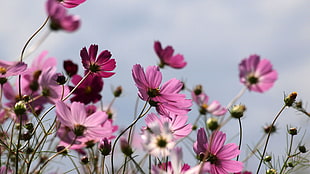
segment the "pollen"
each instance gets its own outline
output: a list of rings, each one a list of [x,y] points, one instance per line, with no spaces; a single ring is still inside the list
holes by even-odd
[[[2,75],[6,74],[7,70],[6,68],[2,67],[0,67],[0,72]]]
[[[86,94],[90,94],[92,91],[92,87],[90,86],[86,86],[85,88],[85,92]]]

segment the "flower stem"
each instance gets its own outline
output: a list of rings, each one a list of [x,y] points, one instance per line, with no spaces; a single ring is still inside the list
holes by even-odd
[[[293,136],[295,135],[291,135],[290,144],[288,154],[286,159],[282,166],[281,170],[279,174],[282,174],[284,171],[287,165],[287,163],[290,157],[291,157],[291,153],[293,142]]]
[[[272,130],[271,128],[268,133],[267,137],[263,151],[260,161],[260,162],[258,166],[256,174],[258,174],[261,166],[262,164],[262,162],[264,158],[267,148],[267,147],[270,137]],[[271,125],[271,127],[273,127],[276,121],[279,117],[286,107],[288,105],[284,105],[278,113],[274,119]]]
[[[241,149],[242,137],[243,132],[242,129],[241,118],[238,118],[239,126],[239,151]],[[237,162],[239,159],[239,155],[241,154],[239,154],[236,159]]]

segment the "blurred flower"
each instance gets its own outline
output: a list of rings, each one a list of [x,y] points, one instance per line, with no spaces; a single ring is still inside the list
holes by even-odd
[[[74,95],[70,100],[71,102],[75,101],[77,102],[81,102],[85,104],[88,104],[92,102],[95,103],[101,100],[101,97],[100,92],[102,91],[103,87],[103,81],[101,77],[97,76],[88,76],[77,88],[73,93]],[[74,85],[76,85],[81,81],[82,77],[78,75],[74,75],[71,80]]]
[[[143,145],[144,150],[145,150],[150,154],[157,157],[165,157],[169,155],[171,150],[173,149],[175,145],[175,141],[173,141],[173,135],[170,130],[169,127],[168,123],[166,121],[162,126],[156,122],[152,123],[154,124],[148,125],[148,127],[143,133],[141,137],[143,141],[142,145]]]
[[[175,68],[179,69],[185,67],[187,63],[184,60],[184,59],[183,55],[179,54],[173,55],[174,49],[170,46],[165,47],[167,48],[162,49],[161,43],[159,41],[155,41],[154,46],[155,51],[160,60],[160,62],[159,67],[163,68],[166,65],[173,67],[171,68]]]
[[[67,11],[64,6],[63,6],[56,0],[47,0],[46,7],[47,12],[49,17],[50,17],[51,21],[50,25],[51,29],[56,31],[61,29],[70,32],[72,32],[78,29],[80,25],[80,20],[78,16],[70,15],[67,14]]]
[[[41,95],[49,102],[53,104],[57,101],[61,100],[63,96],[67,95],[69,92],[69,90],[67,86],[63,86],[58,84],[57,82],[58,74],[54,72],[56,71],[55,67],[51,67],[41,72],[42,73],[38,81],[40,87]]]
[[[65,70],[67,75],[70,77],[71,77],[76,74],[77,74],[78,69],[78,65],[74,63],[70,60],[66,60],[63,62],[63,66]]]
[[[220,131],[214,131],[209,139],[208,140],[204,129],[202,128],[198,130],[197,136],[197,140],[194,144],[193,148],[195,152],[198,156],[200,160],[206,160],[205,163],[204,168],[209,170],[211,172],[209,173],[224,174],[229,173],[240,172],[242,169],[242,162],[231,160],[236,157],[240,152],[237,145],[232,143],[224,145],[224,144],[226,140],[226,134]]]
[[[107,50],[102,51],[98,56],[97,58],[96,58],[98,50],[98,45],[93,45],[95,44],[89,46],[88,52],[85,46],[80,52],[80,55],[82,59],[82,63],[85,69],[85,73],[88,73],[89,71],[94,75],[104,78],[106,78],[110,77],[116,73],[112,72],[109,71],[113,71],[115,69],[116,65],[115,59],[111,59],[111,53]]]
[[[26,70],[27,66],[24,62],[12,62],[1,60],[0,61],[0,78],[6,78],[12,76],[20,75]]]
[[[190,124],[186,124],[188,117],[189,116],[180,116],[172,114],[169,115],[171,116],[164,116],[160,115],[159,118],[155,113],[151,113],[150,115],[149,113],[145,119],[147,126],[154,124],[154,123],[159,124],[159,126],[163,127],[165,123],[167,123],[169,128],[169,129],[173,135],[173,138],[176,140],[187,136],[192,130],[192,125]]]
[[[111,140],[109,140],[109,139],[105,137],[106,138],[104,138],[99,141],[98,148],[102,155],[106,156],[110,154],[111,150]]]
[[[200,108],[200,114],[206,115],[204,114],[209,113],[216,116],[221,116],[226,114],[227,110],[225,107],[221,106],[219,102],[218,101],[214,101],[210,104],[208,104],[209,100],[209,96],[206,93],[202,92],[198,95],[197,96],[195,92],[192,92],[191,95],[192,95],[192,99]]]
[[[74,102],[70,106],[60,101],[56,103],[56,107],[57,119],[60,123],[62,127],[57,130],[57,134],[62,141],[61,145],[71,144],[74,139],[75,141],[76,147],[71,147],[75,149],[85,147],[89,141],[96,142],[105,137],[109,137],[112,135],[112,131],[111,127],[101,125],[108,121],[108,117],[106,113],[101,111],[97,111],[94,113],[88,116],[86,112],[84,103]]]
[[[180,90],[182,89],[183,83],[180,81],[174,78],[168,81],[161,86],[160,85],[162,81],[162,75],[157,66],[148,66],[145,72],[139,63],[133,66],[132,75],[138,89],[138,94],[141,99],[150,103],[150,105],[155,106],[158,113],[162,115],[169,115],[170,112],[180,115],[186,115],[190,109],[192,104],[190,99],[185,99],[186,96],[183,94],[179,94]]]
[[[272,87],[278,76],[277,71],[273,70],[272,65],[269,60],[265,59],[260,60],[260,56],[253,54],[255,55],[250,55],[250,57],[246,59],[243,59],[239,65],[239,74],[240,82],[244,84],[251,91],[261,92],[261,93],[266,91]]]
[[[86,1],[87,0],[58,0],[64,7],[69,8],[73,8],[77,6]]]

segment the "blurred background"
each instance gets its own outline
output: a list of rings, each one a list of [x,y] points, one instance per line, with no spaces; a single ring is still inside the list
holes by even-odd
[[[183,54],[188,64],[184,69],[178,70],[167,67],[162,70],[165,81],[175,77],[185,82],[187,88],[193,89],[196,85],[201,84],[211,100],[217,100],[225,106],[243,87],[238,78],[238,65],[242,59],[247,57],[251,54],[258,54],[263,58],[269,59],[279,74],[279,78],[271,89],[265,93],[246,92],[236,104],[244,104],[248,107],[245,116],[242,120],[244,131],[241,159],[244,159],[249,148],[254,146],[263,134],[263,127],[269,124],[283,105],[284,95],[296,91],[298,95],[298,100],[302,100],[306,109],[310,100],[310,14],[309,10],[310,1],[306,0],[241,1],[181,0],[159,0],[155,1],[145,0],[107,0],[99,1],[89,0],[74,9],[70,9],[68,13],[80,16],[82,24],[78,31],[69,33],[63,31],[51,32],[43,42],[25,61],[29,63],[44,50],[48,50],[48,56],[58,58],[58,72],[64,72],[62,67],[63,61],[69,59],[80,65],[79,72],[83,73],[79,53],[82,47],[87,47],[91,44],[99,44],[99,50],[109,49],[117,62],[116,74],[111,78],[105,80],[103,96],[103,103],[107,105],[112,99],[112,90],[121,84],[124,90],[122,97],[115,102],[113,108],[116,113],[116,123],[120,125],[120,129],[125,128],[133,118],[134,108],[137,96],[137,91],[131,75],[131,69],[133,65],[138,63],[145,67],[159,62],[153,48],[154,41],[159,40],[163,46],[172,45],[177,53]],[[26,41],[43,22],[47,16],[45,9],[45,1],[11,1],[2,2],[0,8],[0,60],[17,60]],[[300,130],[295,143],[295,148],[300,142],[310,148],[310,134],[308,130],[310,123],[310,118],[288,107],[277,121],[277,131],[271,138],[267,153],[275,156],[275,159],[284,160],[283,156],[287,150],[287,129],[294,126]],[[233,120],[222,129],[227,135],[227,142],[238,143],[238,122]],[[255,172],[259,161],[255,156],[245,164],[245,169]],[[197,107],[193,105],[192,110],[189,114],[189,122],[193,122],[198,115]],[[47,27],[30,44],[35,44],[49,32]],[[192,165],[192,161],[184,161]],[[145,125],[141,119],[140,125]],[[299,173],[307,173],[306,170]]]

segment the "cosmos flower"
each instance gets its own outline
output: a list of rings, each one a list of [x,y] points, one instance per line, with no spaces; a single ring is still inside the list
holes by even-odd
[[[210,103],[209,102],[209,97],[206,93],[202,92],[198,95],[194,93],[196,92],[192,92],[191,95],[192,95],[192,99],[200,108],[200,113],[204,115],[207,113],[209,113],[216,116],[221,116],[226,114],[227,110],[225,107],[221,106],[221,104],[217,101],[216,100]]]
[[[173,141],[173,135],[170,130],[167,122],[165,122],[163,126],[161,126],[157,123],[156,122],[148,126],[148,130],[147,128],[142,134],[141,137],[143,142],[142,144],[145,151],[146,151],[150,154],[157,157],[165,157],[169,155],[171,150],[173,149],[175,145],[175,141]]]
[[[61,4],[65,7],[68,8],[73,8],[77,6],[86,1],[87,0],[58,0],[60,3]]]
[[[78,149],[87,146],[87,142],[96,142],[105,137],[109,137],[112,135],[113,131],[110,126],[106,126],[112,124],[105,124],[110,121],[108,120],[108,116],[105,112],[101,111],[97,111],[89,116],[86,112],[85,104],[77,102],[73,102],[70,106],[61,101],[56,102],[56,107],[57,119],[60,123],[62,127],[56,132],[58,136],[63,142],[60,144],[72,144],[72,142],[77,146],[71,148]],[[75,139],[75,142],[72,141]]]
[[[85,104],[88,104],[92,102],[95,103],[101,100],[101,97],[100,92],[101,92],[103,88],[103,83],[104,85],[102,78],[98,76],[88,76],[77,88],[73,93],[74,95],[70,100],[71,102],[75,101],[77,102],[81,102]],[[78,75],[74,75],[71,80],[74,85],[76,85],[81,81],[82,77]]]
[[[174,51],[174,50],[171,46],[167,46],[167,47],[163,49],[160,42],[159,41],[155,41],[154,45],[154,49],[156,53],[160,60],[160,62],[159,67],[163,68],[166,65],[170,66],[170,67],[179,69],[185,67],[187,63],[184,60],[184,59],[183,55],[179,54],[173,55]]]
[[[72,32],[78,29],[80,25],[80,20],[78,16],[72,15],[68,15],[67,13],[67,9],[56,0],[47,0],[46,7],[47,13],[51,20],[50,27],[51,29],[56,31],[61,29],[70,32]]]
[[[82,63],[85,69],[85,73],[88,73],[89,71],[94,75],[99,76],[103,78],[107,78],[110,77],[116,73],[112,72],[109,71],[113,71],[115,69],[116,65],[115,59],[111,59],[111,53],[107,50],[102,51],[96,58],[98,50],[98,45],[90,45],[88,52],[85,46],[80,52],[80,55],[82,59]]]
[[[277,71],[273,70],[272,65],[269,60],[265,59],[260,59],[260,56],[253,54],[255,55],[250,55],[249,58],[243,59],[239,65],[239,74],[240,82],[244,84],[250,91],[260,92],[261,93],[266,91],[272,87],[278,76]]]
[[[27,66],[24,62],[12,62],[1,60],[0,61],[0,78],[6,78],[12,76],[20,75],[26,70]]]
[[[183,86],[182,82],[174,78],[166,82],[161,86],[160,85],[162,81],[162,75],[157,66],[148,66],[145,72],[139,63],[133,66],[132,73],[133,78],[138,89],[138,94],[141,99],[149,102],[152,106],[156,107],[157,112],[162,115],[169,115],[171,111],[172,113],[182,115],[186,115],[190,109],[192,104],[190,99],[185,99],[185,95],[179,93]]]
[[[53,104],[57,101],[62,99],[62,97],[67,95],[69,92],[69,90],[67,86],[63,86],[58,84],[57,81],[59,74],[55,72],[56,70],[56,68],[55,67],[51,67],[43,71],[38,80],[38,83],[40,87],[40,92],[43,97],[49,102]]]
[[[202,128],[198,130],[197,136],[197,140],[194,144],[193,148],[195,152],[200,160],[204,160],[204,168],[208,170],[212,174],[225,174],[239,172],[242,170],[242,162],[231,160],[239,155],[240,151],[237,145],[232,143],[224,145],[226,138],[226,134],[220,131],[214,131],[208,140],[204,129]]]
[[[162,127],[165,123],[169,123],[168,124],[169,129],[173,135],[173,138],[176,140],[187,136],[192,130],[192,125],[190,124],[186,124],[188,117],[189,116],[180,116],[172,114],[169,115],[171,116],[164,116],[160,115],[159,118],[155,113],[151,113],[150,115],[149,113],[145,119],[147,126],[157,123]]]
[[[63,66],[67,75],[70,77],[72,77],[72,76],[77,74],[78,70],[78,65],[74,63],[70,60],[66,60],[63,62]]]

